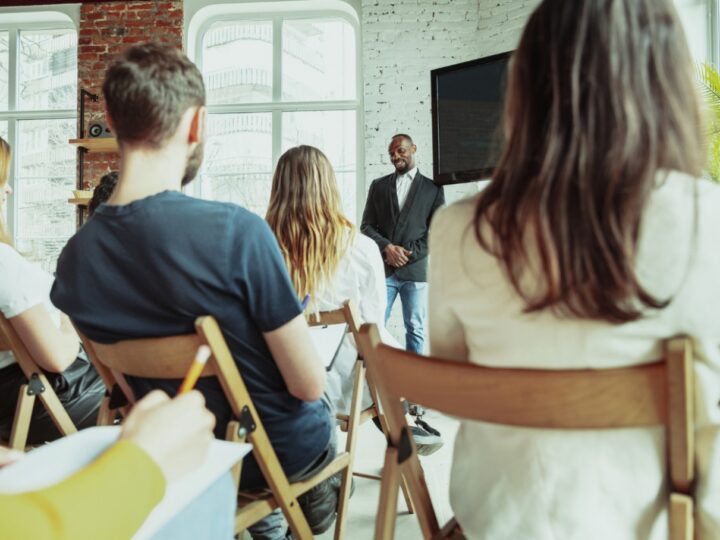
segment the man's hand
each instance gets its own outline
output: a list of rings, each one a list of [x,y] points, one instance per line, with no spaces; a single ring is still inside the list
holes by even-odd
[[[406,265],[412,252],[407,250],[401,246],[390,244],[384,248],[385,258],[388,264],[397,268]]]

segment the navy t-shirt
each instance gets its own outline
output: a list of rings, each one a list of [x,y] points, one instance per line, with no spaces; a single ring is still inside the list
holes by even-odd
[[[306,402],[291,396],[261,333],[280,328],[302,312],[288,275],[275,237],[264,220],[237,205],[194,199],[179,192],[167,191],[121,206],[100,205],[90,220],[72,237],[60,255],[50,299],[91,339],[105,344],[135,338],[167,336],[194,332],[194,321],[198,316],[213,315],[218,322],[280,461],[289,476],[315,462],[327,447],[334,424],[326,408],[320,401]],[[208,407],[217,417],[216,436],[223,439],[231,411],[217,379],[200,379],[197,388],[205,395]],[[180,382],[128,378],[138,398],[154,388],[160,388],[174,396]],[[242,469],[243,486],[263,485],[264,481],[253,458],[249,456]]]

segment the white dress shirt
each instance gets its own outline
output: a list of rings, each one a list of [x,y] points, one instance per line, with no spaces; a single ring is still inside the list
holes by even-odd
[[[355,303],[361,323],[374,323],[379,327],[382,341],[396,348],[401,347],[385,328],[384,319],[387,296],[383,261],[377,244],[371,239],[357,231],[352,243],[341,260],[330,282],[322,290],[317,291],[312,306],[319,311],[337,310],[345,300],[350,299]],[[325,392],[337,412],[347,414],[350,408],[355,362],[357,358],[357,349],[352,335],[348,333],[335,359],[332,369],[328,372]],[[372,403],[372,399],[366,386],[363,393],[362,409],[368,408]]]
[[[396,188],[397,186],[397,194],[399,209],[402,210],[411,186],[413,180],[417,172],[417,167],[414,168],[399,176],[398,174]]]
[[[477,198],[468,199],[436,212],[430,232],[429,335],[431,354],[494,367],[557,369],[603,369],[640,364],[662,357],[662,340],[681,334],[692,336],[695,348],[696,401],[695,405],[697,473],[696,498],[699,538],[720,538],[720,347],[720,251],[716,235],[720,227],[720,187],[673,171],[653,190],[643,212],[636,262],[637,276],[647,291],[659,299],[673,298],[668,306],[638,320],[619,325],[606,322],[557,317],[549,310],[527,313],[523,301],[514,290],[497,259],[479,247],[472,230]],[[667,484],[665,463],[665,435],[661,428],[643,428],[569,431],[518,428],[463,420],[456,438],[450,485],[451,506],[468,540],[530,539],[537,540],[667,540]]]

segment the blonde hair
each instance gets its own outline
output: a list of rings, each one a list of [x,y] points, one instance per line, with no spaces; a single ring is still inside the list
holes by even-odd
[[[12,158],[12,153],[10,145],[0,136],[0,189],[4,189],[9,179],[11,156]],[[7,229],[4,217],[0,213],[0,243],[12,245],[12,241]]]
[[[290,149],[281,156],[274,172],[269,206],[266,219],[277,238],[293,284],[299,296],[311,295],[311,307],[315,302],[317,293],[329,283],[356,232],[356,226],[342,213],[341,202],[334,171],[327,157],[317,148],[303,145]]]

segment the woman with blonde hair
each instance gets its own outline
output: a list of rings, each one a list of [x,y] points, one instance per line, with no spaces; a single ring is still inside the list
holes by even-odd
[[[95,424],[98,409],[104,393],[104,385],[80,347],[79,339],[68,318],[54,307],[48,297],[54,279],[37,265],[25,259],[13,247],[3,219],[0,215],[0,311],[18,334],[33,358],[44,371],[77,428],[87,427]],[[11,351],[0,351],[0,438],[7,440],[11,430],[20,386],[27,381]],[[59,438],[60,434],[44,407],[38,405],[34,410],[28,437],[29,444],[35,444]],[[8,195],[13,192],[9,182],[11,150],[7,142],[0,137],[0,206],[4,206]]]
[[[400,346],[384,327],[384,317],[387,299],[383,261],[376,243],[358,231],[356,226],[342,213],[340,196],[333,168],[326,156],[319,150],[311,146],[300,146],[290,149],[280,158],[274,174],[269,207],[266,218],[277,238],[293,283],[300,298],[310,295],[309,308],[310,313],[338,309],[346,299],[352,300],[358,308],[361,323],[373,323],[379,326],[383,341],[395,347]],[[353,337],[348,334],[327,376],[326,395],[337,411],[346,413],[349,409],[352,389],[352,378],[357,352]],[[425,429],[425,425],[412,425],[411,430],[419,452],[425,455],[432,453],[442,446],[442,441],[438,435]],[[367,389],[363,393],[363,409],[373,404]]]
[[[386,300],[383,264],[378,248],[373,241],[360,233],[355,226],[342,212],[342,204],[332,165],[321,151],[311,146],[300,146],[287,150],[279,159],[273,178],[270,201],[266,219],[276,236],[293,284],[300,298],[310,297],[308,308],[310,313],[338,309],[346,299],[354,300],[362,321],[383,325]],[[349,409],[352,386],[352,373],[357,353],[352,336],[348,335],[328,375],[326,386],[326,395],[337,411],[344,412]],[[362,407],[370,406],[372,402],[366,390]],[[386,331],[386,338],[392,339]]]
[[[720,538],[720,317],[720,250],[716,239],[720,224],[720,188],[698,177],[706,158],[691,58],[672,0],[543,0],[531,16],[510,65],[505,108],[505,147],[489,186],[478,195],[439,211],[430,230],[430,344],[433,355],[495,367],[546,369],[604,369],[648,363],[662,357],[662,340],[681,334],[693,336],[696,350],[696,429],[698,538]],[[661,428],[586,430],[540,430],[462,421],[456,440],[450,484],[451,505],[468,539],[668,539],[668,483],[665,462],[666,435]]]

